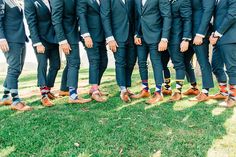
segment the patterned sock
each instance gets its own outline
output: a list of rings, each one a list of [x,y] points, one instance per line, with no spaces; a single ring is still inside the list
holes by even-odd
[[[155,93],[161,94],[162,89],[162,85],[156,85],[156,88]]]
[[[10,89],[9,89],[5,87],[4,86],[4,90],[2,99],[4,100],[9,99],[10,95]]]
[[[47,96],[47,95],[49,92],[48,87],[44,86],[40,87],[40,90],[42,98],[48,97]]]
[[[176,81],[176,88],[178,93],[182,93],[182,89],[184,82],[185,81]]]
[[[209,93],[209,88],[203,88],[202,91],[202,93],[206,94],[208,97]]]
[[[149,85],[147,80],[142,80],[142,86],[143,90],[148,91],[149,91]]]
[[[169,78],[165,78],[164,86],[165,90],[171,90],[171,79]]]
[[[120,90],[122,93],[127,92],[127,88],[124,86],[120,86]]]
[[[71,87],[69,87],[70,98],[71,100],[75,100],[78,99],[77,88]]]
[[[230,93],[229,97],[235,101],[236,101],[236,85],[230,85]]]
[[[15,105],[21,101],[18,94],[18,89],[11,89],[10,91],[12,98],[13,103],[11,104]]]
[[[192,84],[191,82],[191,87],[193,90],[197,90],[197,84],[198,83],[194,82]]]
[[[225,83],[219,83],[220,93],[225,96],[228,96],[227,83],[223,82]]]

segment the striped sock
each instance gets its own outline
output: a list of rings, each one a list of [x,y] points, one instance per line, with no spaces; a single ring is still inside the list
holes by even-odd
[[[160,85],[156,85],[156,88],[155,93],[161,94],[162,86]]]
[[[171,79],[169,78],[165,78],[164,84],[164,88],[167,90],[171,90]]]
[[[11,89],[10,91],[12,98],[13,103],[11,104],[15,105],[21,101],[18,94],[18,89]]]
[[[236,101],[236,85],[230,85],[230,93],[229,97],[235,101]]]
[[[219,83],[220,93],[225,96],[228,96],[227,83],[223,82],[225,83]]]
[[[182,93],[182,89],[184,82],[185,81],[176,81],[176,86],[177,92]]]
[[[71,87],[69,87],[70,98],[71,100],[75,100],[78,99],[77,88]]]
[[[2,99],[4,100],[9,99],[10,95],[10,89],[9,89],[5,87],[4,86],[4,90]]]
[[[192,84],[191,82],[191,87],[193,90],[197,90],[197,84],[198,83],[194,82]]]
[[[47,95],[49,92],[49,91],[48,87],[44,86],[39,88],[41,89],[40,90],[42,97],[43,98],[47,97]]]
[[[209,88],[203,88],[202,91],[202,93],[206,94],[208,97],[209,93]]]
[[[143,90],[149,91],[149,85],[147,80],[142,80],[142,86]]]

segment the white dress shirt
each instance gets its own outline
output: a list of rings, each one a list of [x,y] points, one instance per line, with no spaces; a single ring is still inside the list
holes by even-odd
[[[49,0],[42,0],[43,2],[47,7],[51,12],[51,10]]]
[[[144,6],[147,0],[142,0],[142,5]]]

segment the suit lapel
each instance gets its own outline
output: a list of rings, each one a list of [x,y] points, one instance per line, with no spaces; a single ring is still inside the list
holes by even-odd
[[[150,0],[146,0],[146,2],[143,7],[142,11],[143,13],[146,9]],[[141,7],[142,5],[142,0],[141,2]]]
[[[96,0],[89,0],[88,2],[90,6],[96,10],[98,12],[100,12],[100,7],[98,3],[97,4]]]
[[[122,0],[118,0],[125,9],[126,9],[126,6]]]
[[[43,1],[44,0],[38,0],[38,1],[41,5],[43,7],[48,11],[51,12],[51,11]],[[36,2],[37,2],[37,1],[36,0]]]

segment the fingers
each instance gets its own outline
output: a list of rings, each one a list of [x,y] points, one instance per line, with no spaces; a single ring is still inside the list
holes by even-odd
[[[162,52],[167,50],[167,42],[165,42],[161,41],[158,46],[158,51],[161,52]]]
[[[135,38],[135,44],[138,45],[142,45],[142,41],[141,38]]]
[[[91,38],[92,37],[88,37],[86,38],[85,39],[85,46],[88,48],[92,48],[93,46],[93,42]]]
[[[71,50],[72,50],[69,44],[64,44],[60,46],[62,47],[61,48],[65,55],[69,55]]]
[[[3,53],[5,53],[9,51],[9,47],[7,42],[6,41],[2,41],[4,42],[0,43],[0,49],[1,49]]]

